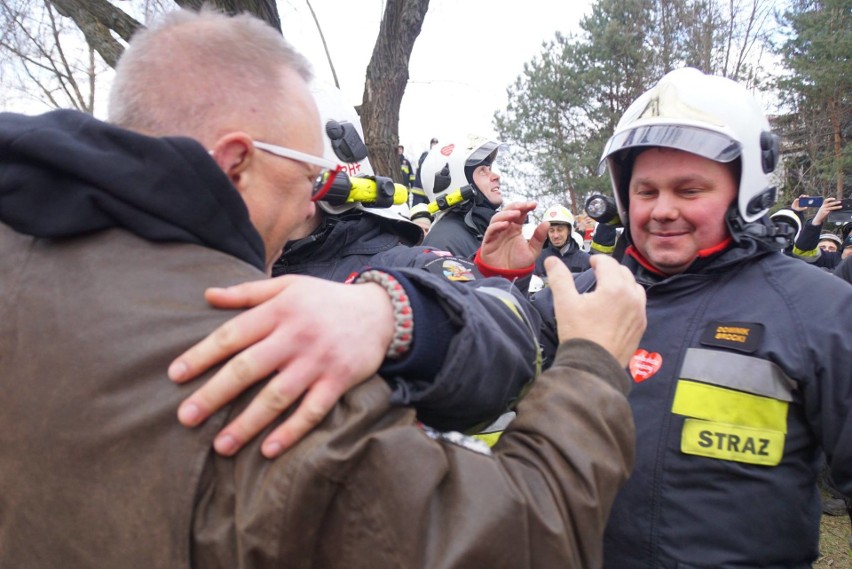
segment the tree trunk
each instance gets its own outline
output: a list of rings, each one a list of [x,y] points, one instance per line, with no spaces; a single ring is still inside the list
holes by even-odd
[[[397,156],[399,112],[402,98],[409,78],[408,65],[414,43],[421,29],[430,0],[387,0],[386,6],[379,33],[366,74],[365,88],[361,110],[361,119],[370,160],[377,174],[391,177],[399,183],[403,183],[399,160]]]
[[[105,0],[49,0],[61,15],[71,18],[83,33],[87,42],[103,59],[113,69],[124,50],[124,46],[109,33],[113,31],[125,41],[129,41],[132,35],[142,24]]]

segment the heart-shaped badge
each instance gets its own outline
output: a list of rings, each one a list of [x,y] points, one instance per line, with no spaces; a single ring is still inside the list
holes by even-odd
[[[630,360],[629,368],[631,375],[636,383],[641,383],[655,374],[660,368],[662,364],[662,356],[657,352],[650,353],[643,349],[638,348]]]

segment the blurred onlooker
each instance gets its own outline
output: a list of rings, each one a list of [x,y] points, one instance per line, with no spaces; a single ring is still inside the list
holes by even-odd
[[[402,170],[404,184],[409,188],[411,188],[413,184],[415,176],[412,164],[404,154],[404,145],[399,145],[397,150],[400,162],[401,172]]]
[[[797,236],[792,252],[793,256],[801,259],[815,266],[831,271],[839,264],[841,257],[836,248],[837,243],[828,243],[835,246],[834,252],[819,245],[823,240],[822,225],[831,212],[840,210],[843,206],[840,200],[830,197],[826,197],[814,217],[803,224],[801,232]],[[794,200],[793,208],[802,211],[798,205],[799,199]]]
[[[573,237],[575,221],[574,217],[568,209],[561,205],[554,205],[546,210],[543,221],[549,222],[548,236],[543,249],[535,264],[534,274],[546,281],[546,274],[544,270],[544,260],[549,257],[554,256],[558,258],[574,273],[578,273],[584,271],[590,267],[589,254],[582,250],[580,244]]]
[[[842,241],[840,237],[833,233],[822,233],[820,236],[818,245],[821,251],[826,252],[837,252],[842,245]]]
[[[852,284],[852,236],[846,239],[849,243],[848,247],[844,250],[844,257],[840,264],[836,268],[834,274],[839,277]]]
[[[845,237],[842,244],[843,247],[841,251],[841,259],[846,260],[852,253],[852,233],[848,233]]]
[[[781,228],[787,227],[786,231],[789,238],[789,245],[784,249],[784,253],[789,256],[793,256],[793,245],[798,239],[802,230],[802,221],[798,212],[795,208],[798,200],[795,200],[791,209],[781,209],[770,215],[770,219],[782,233],[786,232]]]
[[[419,203],[411,207],[409,217],[410,221],[411,221],[419,226],[423,229],[424,235],[429,233],[434,218],[433,214],[429,211],[427,204],[423,203]]]

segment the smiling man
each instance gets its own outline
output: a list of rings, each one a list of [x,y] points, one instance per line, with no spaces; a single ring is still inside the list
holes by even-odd
[[[741,85],[688,68],[670,73],[629,107],[602,154],[631,246],[624,261],[648,294],[648,328],[629,367],[635,383],[629,398],[637,426],[637,464],[631,479],[616,499],[605,541],[605,566],[614,568],[737,567],[808,567],[817,558],[820,500],[816,485],[820,451],[824,452],[839,490],[852,495],[852,341],[852,290],[842,281],[778,252],[783,245],[765,215],[776,198],[770,177],[778,159],[777,142],[757,101]],[[800,299],[817,297],[833,302],[802,303]]]
[[[545,211],[543,221],[549,224],[547,240],[541,254],[536,260],[534,273],[547,282],[544,264],[545,259],[551,256],[556,256],[575,274],[586,270],[590,267],[589,254],[581,250],[577,242],[573,239],[574,217],[568,209],[561,205],[553,205]]]

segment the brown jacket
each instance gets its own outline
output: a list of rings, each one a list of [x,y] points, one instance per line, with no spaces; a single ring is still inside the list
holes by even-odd
[[[197,384],[179,388],[168,381],[164,372],[171,359],[233,314],[208,308],[201,293],[207,285],[224,285],[264,276],[255,269],[227,255],[193,245],[149,243],[118,229],[60,242],[25,237],[0,224],[0,567],[223,568],[303,567],[307,568],[594,567],[601,565],[601,537],[612,500],[633,464],[633,422],[624,396],[629,382],[626,373],[599,346],[578,340],[561,346],[553,368],[542,376],[519,407],[518,415],[490,456],[426,435],[410,410],[388,406],[389,387],[377,377],[349,393],[327,419],[298,446],[274,462],[261,458],[256,441],[234,459],[219,458],[209,450],[214,433],[250,399],[251,393],[198,429],[186,430],[175,421],[176,406]]]

